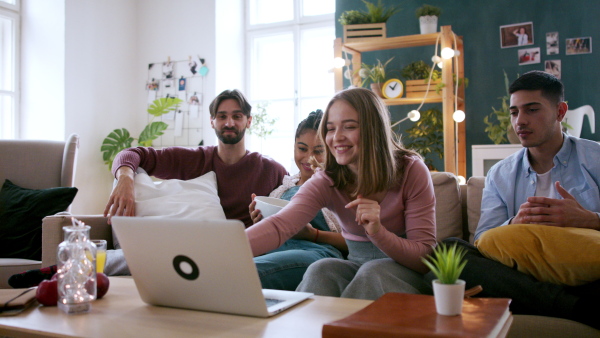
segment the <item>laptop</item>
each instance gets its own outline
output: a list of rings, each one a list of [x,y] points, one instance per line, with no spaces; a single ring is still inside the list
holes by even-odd
[[[116,217],[112,217],[112,226],[117,236],[141,299],[148,304],[171,307],[258,317],[269,317],[305,300],[314,294],[309,293],[279,290],[262,289],[243,222],[236,220],[197,220],[133,217]]]

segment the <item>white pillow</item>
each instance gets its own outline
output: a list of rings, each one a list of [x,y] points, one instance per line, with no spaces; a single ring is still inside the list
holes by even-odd
[[[185,218],[206,219],[226,219],[217,191],[216,174],[211,171],[197,178],[184,181],[174,179],[154,182],[146,172],[139,168],[135,179],[135,184],[136,216],[153,217]]]

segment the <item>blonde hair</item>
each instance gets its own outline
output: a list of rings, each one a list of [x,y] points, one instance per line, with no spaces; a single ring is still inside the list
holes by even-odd
[[[332,179],[335,187],[341,190],[345,190],[354,185],[353,191],[348,191],[352,198],[359,194],[366,196],[388,190],[392,187],[398,185],[404,175],[405,163],[404,156],[419,156],[418,154],[403,147],[401,141],[397,139],[391,128],[390,115],[386,105],[372,91],[362,88],[352,88],[337,93],[329,102],[322,119],[319,130],[319,134],[325,144],[327,130],[326,126],[331,106],[338,100],[343,100],[355,109],[358,113],[359,135],[358,176],[356,177],[346,165],[339,165],[329,148],[326,146],[326,156],[324,170]]]

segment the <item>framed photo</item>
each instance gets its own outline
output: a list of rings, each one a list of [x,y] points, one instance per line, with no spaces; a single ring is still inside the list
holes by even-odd
[[[534,48],[522,49],[518,50],[518,55],[519,65],[536,64],[541,62],[540,59],[540,49],[541,48],[538,47]]]
[[[557,32],[550,32],[546,33],[546,49],[547,55],[554,55],[559,54],[559,33]]]
[[[566,55],[587,54],[592,52],[592,37],[581,37],[579,38],[572,38],[566,39]]]
[[[533,22],[525,22],[522,23],[500,26],[500,34],[501,48],[505,48],[521,46],[530,45],[534,44],[533,33]]]
[[[555,76],[559,79],[561,79],[561,60],[546,60],[545,63],[545,72],[546,72]]]

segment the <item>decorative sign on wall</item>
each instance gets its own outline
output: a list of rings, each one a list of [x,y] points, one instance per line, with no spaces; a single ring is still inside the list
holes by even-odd
[[[202,143],[203,136],[202,107],[204,97],[205,79],[209,71],[204,58],[194,58],[190,56],[187,60],[172,61],[169,57],[166,62],[152,63],[148,64],[148,77],[146,86],[147,94],[147,104],[150,105],[156,98],[177,97],[184,101],[175,111],[159,117],[161,121],[167,123],[169,127],[165,130],[163,135],[154,141],[153,145],[157,147],[176,146],[196,146]]]

